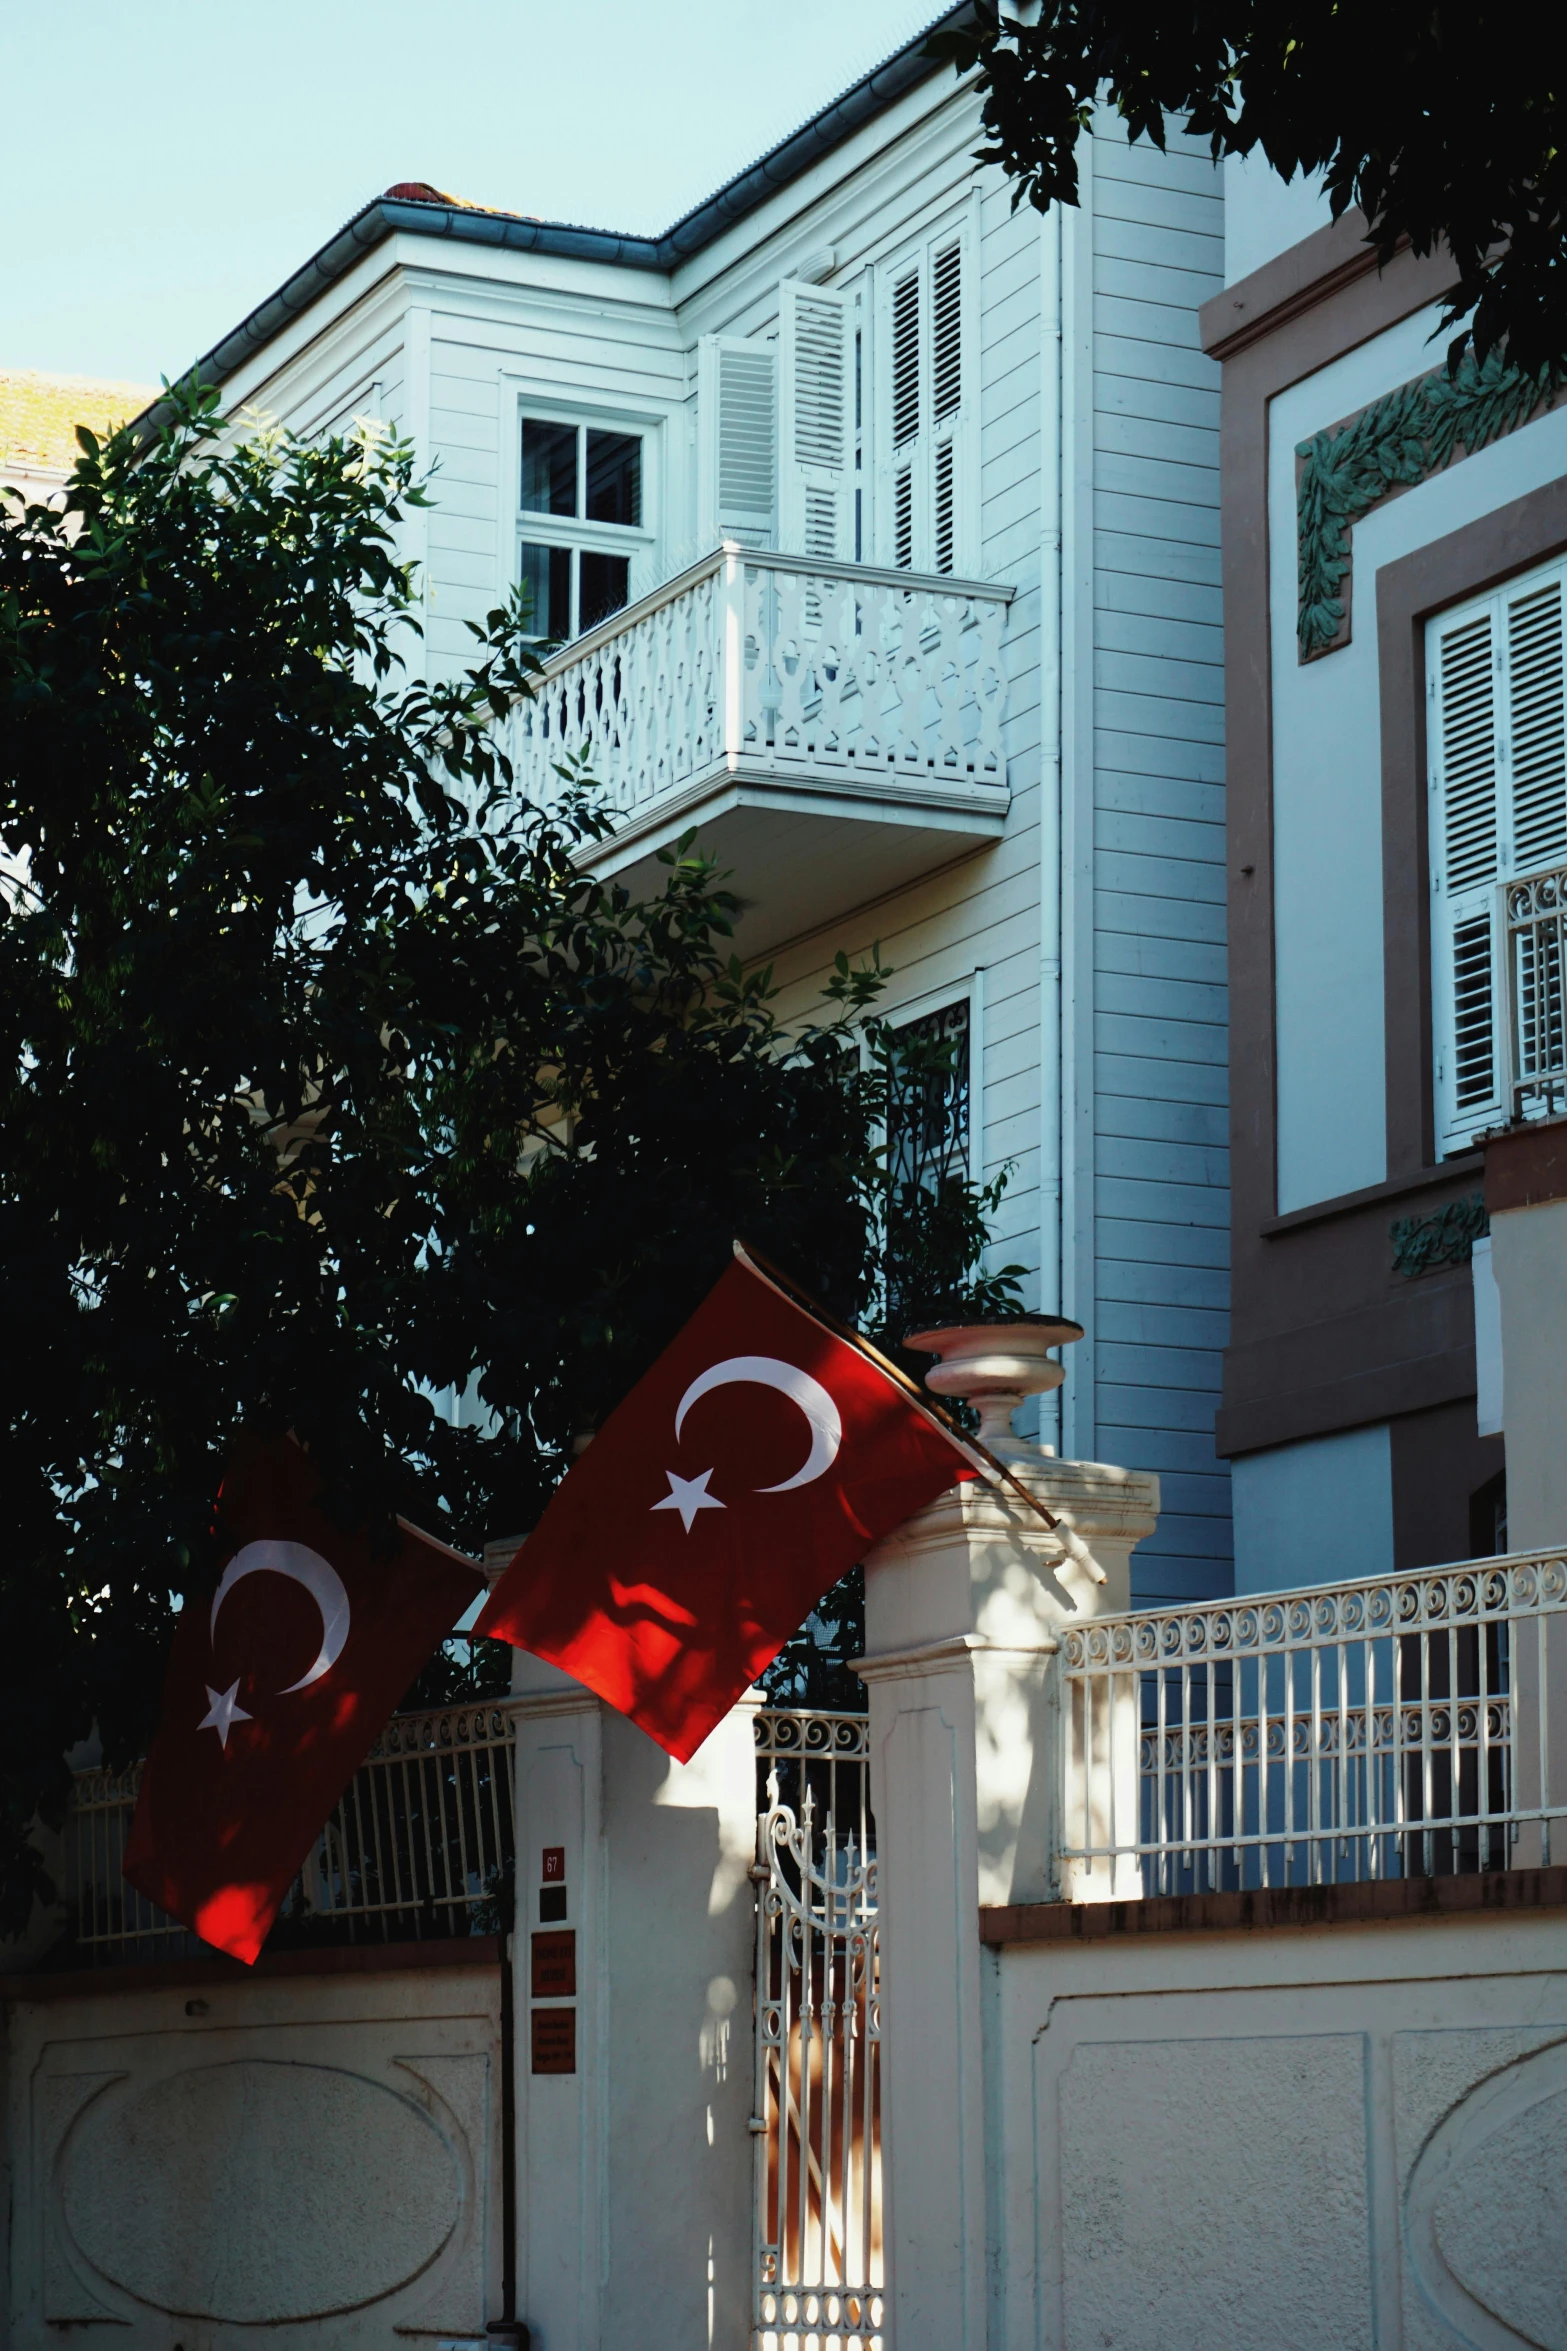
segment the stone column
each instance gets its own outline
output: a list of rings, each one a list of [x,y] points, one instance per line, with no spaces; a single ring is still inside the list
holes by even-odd
[[[754,1949],[752,1866],[756,1831],[755,1704],[740,1703],[685,1766],[673,1761],[637,1728],[560,1670],[522,1651],[515,1654],[517,1906],[513,1972],[517,2103],[517,2310],[546,2351],[589,2351],[637,2339],[684,2344],[741,2341],[750,2318],[752,2166],[749,1985]]]
[[[513,1685],[516,1696],[516,1923],[513,1941],[516,2125],[516,2308],[542,2342],[566,2351],[596,2351],[601,2341],[604,2205],[604,1983],[599,1958],[604,1939],[603,1802],[604,1709],[595,1695],[553,1666],[517,1650]],[[534,1999],[532,1961],[534,1936],[571,1934],[575,1990]],[[534,2009],[540,2010],[540,2063],[557,2070],[534,2072]]]
[[[1013,1406],[1061,1380],[1047,1349],[1078,1335],[1075,1325],[1035,1324],[926,1334],[942,1358],[930,1384],[980,1403],[985,1436],[1032,1493],[1081,1537],[1106,1580],[1063,1558],[1060,1540],[1016,1495],[975,1482],[946,1494],[874,1548],[866,1560],[867,1653],[859,1669],[867,1682],[882,1911],[883,2141],[892,2336],[904,2351],[981,2351],[986,2329],[986,2238],[979,1906],[1060,1899],[1061,1751],[1056,1667],[1061,1626],[1128,1606],[1130,1552],[1157,1521],[1158,1479],[1106,1465],[1064,1462],[1004,1434]]]

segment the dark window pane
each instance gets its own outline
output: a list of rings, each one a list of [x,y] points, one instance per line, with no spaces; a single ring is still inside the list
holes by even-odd
[[[629,558],[584,551],[580,557],[580,631],[587,631],[599,621],[620,610],[629,600]]]
[[[555,641],[563,640],[571,635],[570,593],[571,553],[570,549],[523,543],[520,581],[528,597],[530,631],[534,636]]]
[[[522,478],[521,505],[525,510],[570,516],[576,515],[577,428],[525,418],[522,427]]]
[[[589,430],[587,434],[587,480],[586,515],[590,520],[641,527],[641,437]]]
[[[970,1118],[970,1042],[967,1004],[960,1003],[901,1026],[892,1038],[889,1069],[885,1312],[889,1329],[898,1335],[929,1315],[947,1316],[957,1309],[952,1292],[971,1244],[968,1201]]]
[[[889,1119],[889,1171],[894,1184],[912,1184],[933,1190],[951,1176],[966,1177],[969,1171],[969,1009],[966,1001],[908,1023],[897,1029],[890,1072]]]

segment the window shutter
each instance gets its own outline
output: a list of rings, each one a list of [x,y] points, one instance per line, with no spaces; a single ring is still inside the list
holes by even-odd
[[[1561,578],[1557,577],[1513,597],[1506,607],[1506,707],[1505,746],[1511,786],[1511,870],[1519,875],[1559,861],[1567,854],[1567,766],[1564,761],[1563,659],[1563,599]]]
[[[905,463],[895,469],[893,485],[893,562],[897,568],[913,568],[913,469],[911,463]]]
[[[916,268],[894,283],[891,302],[892,436],[895,452],[917,437],[921,420],[920,313],[920,271]]]
[[[1431,786],[1432,790],[1433,992],[1438,1151],[1451,1152],[1501,1116],[1501,1077],[1496,1018],[1494,900],[1500,853],[1497,746],[1497,667],[1494,616],[1489,607],[1432,626],[1429,660]]]
[[[950,574],[955,568],[956,519],[955,446],[951,437],[939,441],[934,452],[933,563],[936,572]]]
[[[890,278],[885,321],[887,368],[882,395],[886,448],[883,477],[890,491],[881,558],[903,567],[949,574],[962,567],[968,542],[966,491],[967,410],[972,407],[971,354],[966,350],[967,268],[963,236],[950,230]]]
[[[963,403],[962,334],[962,245],[957,240],[935,253],[932,271],[933,418],[937,424],[957,411]]]
[[[1561,891],[1553,877],[1536,890],[1513,888],[1567,867],[1567,749],[1564,569],[1560,562],[1434,620],[1428,628],[1428,690],[1430,699],[1433,1006],[1439,1151],[1454,1151],[1500,1120],[1561,1106],[1564,1035]]]
[[[702,486],[701,536],[706,545],[727,537],[755,547],[774,544],[777,520],[777,354],[770,344],[738,337],[704,336],[699,345],[699,434]]]
[[[780,411],[783,422],[783,463],[780,488],[781,545],[787,551],[831,562],[853,557],[853,321],[849,297],[817,285],[787,280],[780,290]]]

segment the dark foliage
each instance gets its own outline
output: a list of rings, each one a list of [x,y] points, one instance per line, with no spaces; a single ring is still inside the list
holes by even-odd
[[[1528,374],[1567,362],[1567,25],[1554,9],[1532,19],[1494,4],[1391,7],[1378,0],[1212,0],[1174,9],[1152,0],[1044,0],[1034,23],[1002,22],[991,0],[980,0],[974,29],[938,35],[935,46],[964,70],[979,67],[985,92],[986,159],[999,162],[1036,206],[1077,201],[1076,137],[1100,104],[1120,114],[1130,135],[1162,146],[1171,120],[1210,142],[1214,155],[1261,153],[1282,176],[1323,173],[1335,217],[1358,204],[1384,263],[1405,238],[1420,255],[1447,244],[1457,279],[1442,325],[1461,328],[1449,350],[1454,367],[1470,339],[1479,360],[1499,345]]]
[[[883,975],[838,961],[817,1028],[781,1032],[767,978],[734,961],[722,882],[699,858],[671,852],[661,892],[644,904],[584,876],[578,854],[604,827],[578,774],[555,817],[516,802],[492,722],[529,683],[519,613],[493,613],[468,675],[444,686],[409,680],[397,650],[414,605],[397,538],[404,510],[422,501],[409,450],[361,435],[309,445],[275,432],[235,441],[207,395],[185,395],[158,439],[84,440],[62,514],[0,501],[0,1262],[8,1544],[0,1561],[0,1638],[10,1663],[0,1721],[0,1931],[19,1926],[41,1881],[26,1829],[63,1813],[67,1750],[96,1727],[112,1764],[130,1759],[149,1733],[176,1602],[207,1587],[210,1504],[226,1447],[245,1422],[297,1431],[345,1514],[400,1512],[468,1548],[531,1524],[581,1433],[614,1405],[695,1306],[741,1232],[851,1318],[872,1315],[886,1287],[888,1050],[857,1042]],[[976,1274],[984,1208],[961,1181],[920,1246],[933,1293]],[[493,1657],[435,1660],[427,1697],[464,1696],[495,1677]],[[431,1400],[454,1389],[477,1403],[457,1427]]]

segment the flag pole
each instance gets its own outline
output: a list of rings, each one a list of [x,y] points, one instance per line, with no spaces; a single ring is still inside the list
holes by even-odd
[[[1098,1582],[1106,1582],[1105,1572],[1071,1528],[1064,1525],[981,1440],[962,1429],[950,1411],[861,1333],[835,1316],[790,1276],[751,1246],[736,1239],[732,1245],[736,1258],[770,1282],[823,1325],[869,1359],[932,1416],[971,1459],[984,1463],[1054,1532],[1059,1533],[1069,1556]]]

